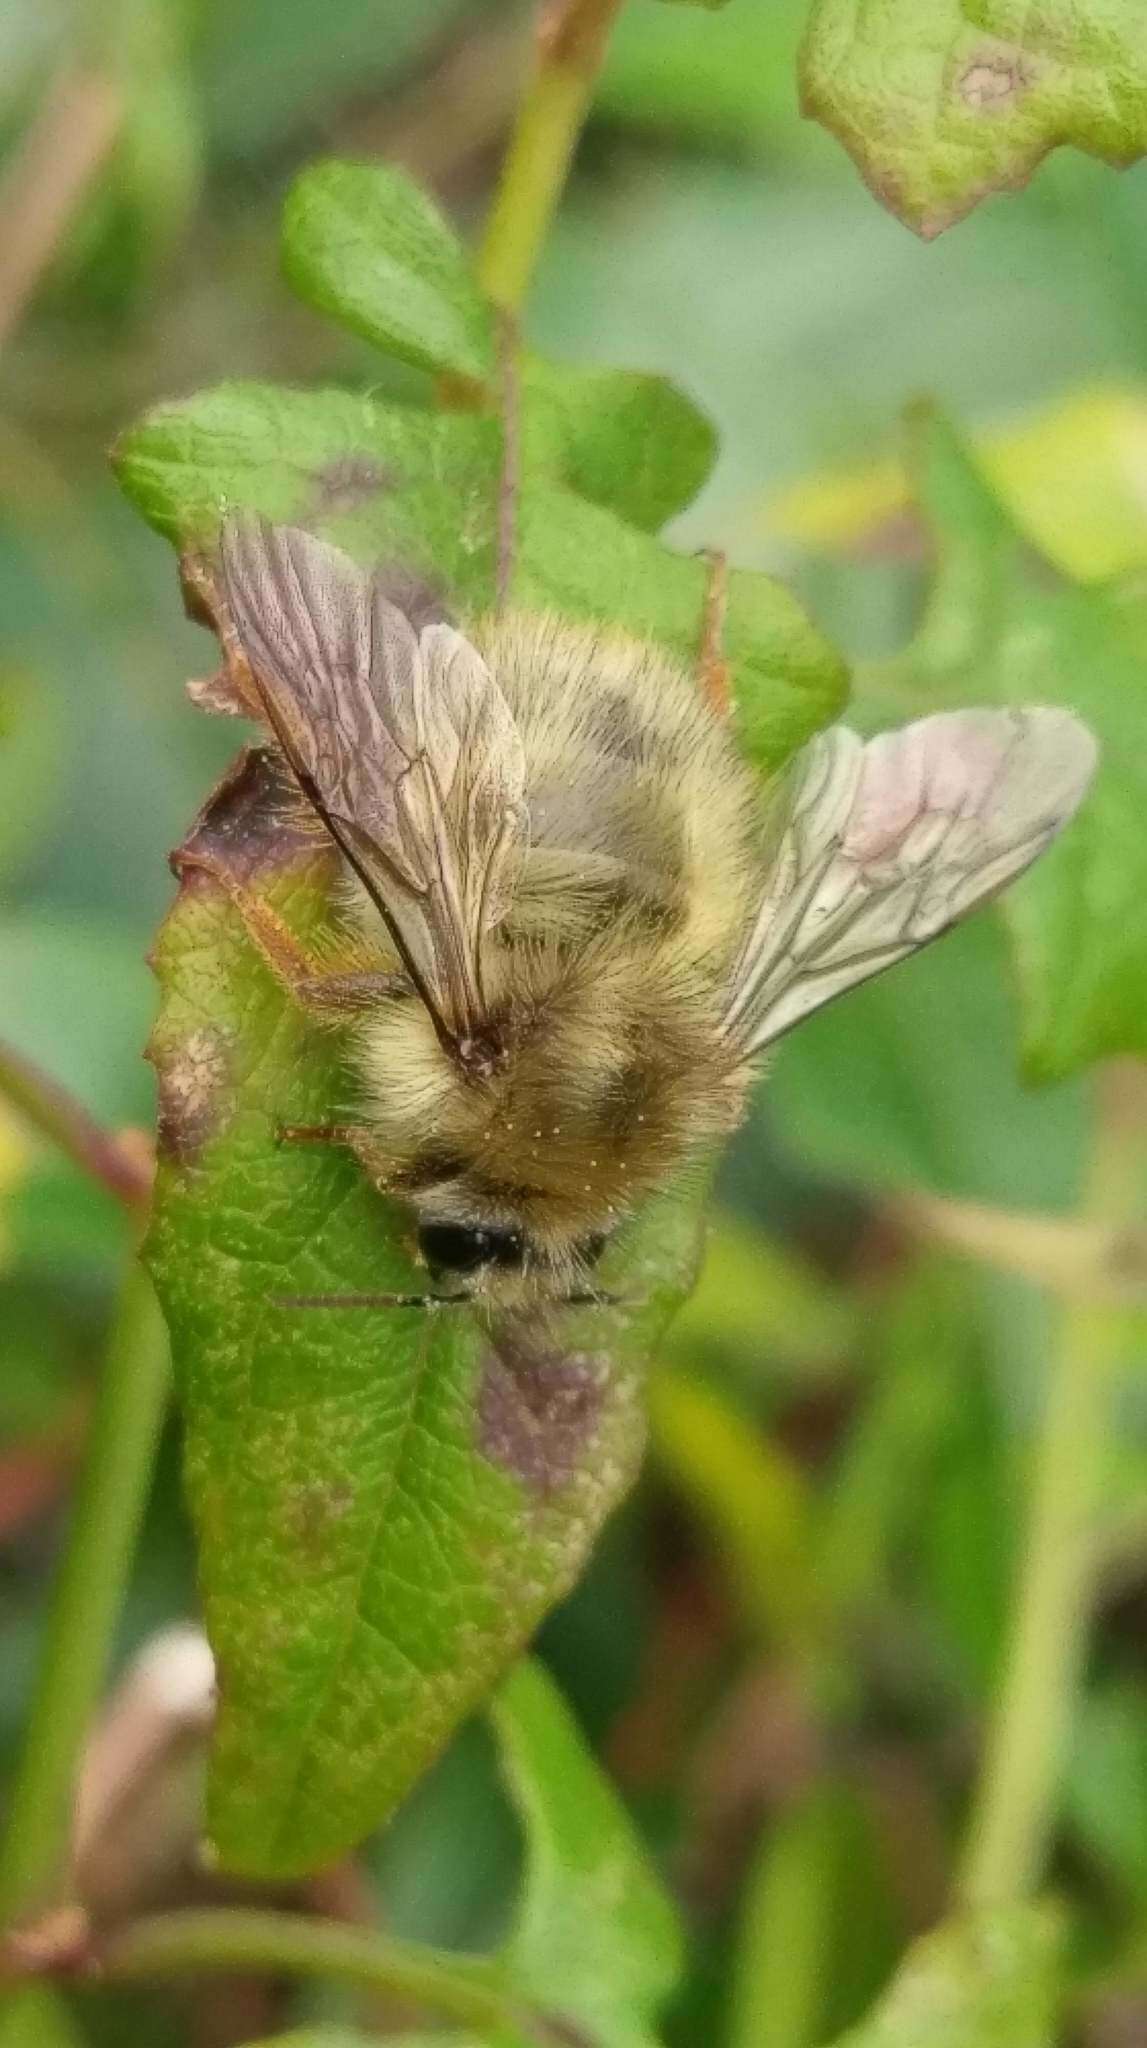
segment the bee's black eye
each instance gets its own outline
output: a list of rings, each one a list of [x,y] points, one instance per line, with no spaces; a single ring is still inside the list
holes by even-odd
[[[597,1265],[609,1241],[609,1234],[603,1231],[592,1233],[577,1242],[576,1251],[581,1260],[588,1265]]]
[[[418,1233],[420,1249],[430,1268],[453,1273],[471,1273],[491,1264],[508,1268],[520,1267],[523,1262],[524,1247],[521,1233],[515,1229],[445,1222],[434,1222],[421,1225]]]

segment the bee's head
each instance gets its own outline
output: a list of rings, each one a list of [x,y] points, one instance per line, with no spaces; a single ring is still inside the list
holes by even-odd
[[[540,1245],[519,1224],[497,1221],[477,1222],[471,1218],[437,1215],[423,1218],[418,1227],[418,1247],[436,1283],[471,1285],[477,1293],[514,1276],[530,1276],[559,1292],[572,1286],[579,1272],[585,1274],[597,1264],[608,1241],[606,1232],[590,1232],[559,1253]]]

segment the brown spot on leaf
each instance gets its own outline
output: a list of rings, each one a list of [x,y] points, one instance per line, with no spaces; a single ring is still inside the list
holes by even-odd
[[[316,492],[316,514],[357,510],[381,492],[395,489],[398,480],[386,466],[373,457],[359,454],[341,457],[322,466],[313,473]]]
[[[534,1326],[521,1324],[505,1326],[484,1361],[478,1399],[478,1441],[481,1452],[543,1498],[561,1489],[571,1479],[596,1427],[611,1371],[611,1362],[605,1355],[560,1351],[548,1345]]]
[[[957,78],[956,89],[963,102],[974,111],[990,114],[1008,111],[1027,90],[1031,82],[1030,70],[1022,52],[1016,48],[1001,48],[979,52],[969,60]]]
[[[542,2022],[543,2038],[555,2048],[592,2048],[592,2037],[584,2028],[564,2015],[544,2014]]]
[[[182,1041],[151,1050],[158,1080],[158,1113],[157,1148],[160,1156],[183,1165],[193,1164],[204,1146],[220,1127],[226,1094],[230,1062],[227,1040],[220,1031],[206,1026],[193,1030]]]
[[[1147,1986],[1137,1984],[1100,1991],[1095,1998],[1093,2007],[1087,2012],[1084,2032],[1080,2038],[1080,2048],[1140,2048],[1147,2039]]]
[[[327,844],[316,821],[312,821],[302,807],[298,792],[284,764],[267,749],[246,749],[226,773],[180,846],[172,853],[171,864],[182,881],[191,869],[228,877],[248,888],[262,871],[279,869],[301,858],[310,858]]]
[[[354,1504],[354,1492],[348,1484],[314,1484],[300,1489],[292,1505],[292,1520],[301,1546],[315,1561],[321,1558],[329,1537]]]

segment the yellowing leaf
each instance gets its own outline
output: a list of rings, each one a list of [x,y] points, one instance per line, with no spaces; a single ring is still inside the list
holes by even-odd
[[[1026,1073],[1035,1081],[1061,1078],[1108,1054],[1147,1051],[1147,921],[1143,914],[1145,878],[1143,820],[1147,797],[1147,605],[1139,578],[1096,588],[1056,578],[1013,525],[949,424],[925,407],[914,418],[914,475],[936,548],[936,564],[920,629],[896,659],[870,665],[866,680],[877,704],[918,704],[922,710],[977,702],[1066,704],[1083,717],[1099,741],[1099,770],[1078,817],[1036,867],[1000,899],[1019,984]]]
[[[984,472],[1016,524],[1062,571],[1083,581],[1098,581],[1147,565],[1147,389],[1113,384],[1089,387],[1026,414],[1015,423],[975,435],[973,445]],[[911,491],[904,464],[892,459],[830,471],[803,479],[774,496],[766,511],[767,528],[810,549],[833,553],[865,548],[911,507]]]

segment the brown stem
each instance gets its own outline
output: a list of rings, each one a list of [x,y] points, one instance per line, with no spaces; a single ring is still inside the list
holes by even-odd
[[[92,69],[68,69],[54,79],[0,187],[0,347],[15,329],[28,302],[115,141],[123,112],[122,91],[112,79]]]
[[[170,1977],[195,1977],[207,1971],[256,1971],[323,1976],[394,1995],[480,2034],[506,2035],[551,2047],[556,2035],[543,2015],[525,2007],[508,1987],[501,1966],[493,1959],[465,1956],[395,1939],[375,1931],[288,1912],[242,1907],[175,1911],[142,1919],[113,1935],[91,1961],[99,1976],[114,1982],[155,1982]]]
[[[150,1200],[152,1169],[143,1147],[104,1129],[66,1089],[38,1069],[35,1064],[9,1046],[0,1041],[0,1098],[133,1213],[142,1213]]]
[[[618,0],[552,0],[544,9],[538,31],[538,47],[541,63],[546,66],[565,66],[585,72],[598,69],[613,20],[619,10]]]
[[[888,1201],[887,1216],[917,1237],[940,1244],[997,1269],[1017,1275],[1056,1294],[1132,1306],[1147,1303],[1147,1231],[1140,1226],[1100,1218],[1008,1211],[915,1189]]]

